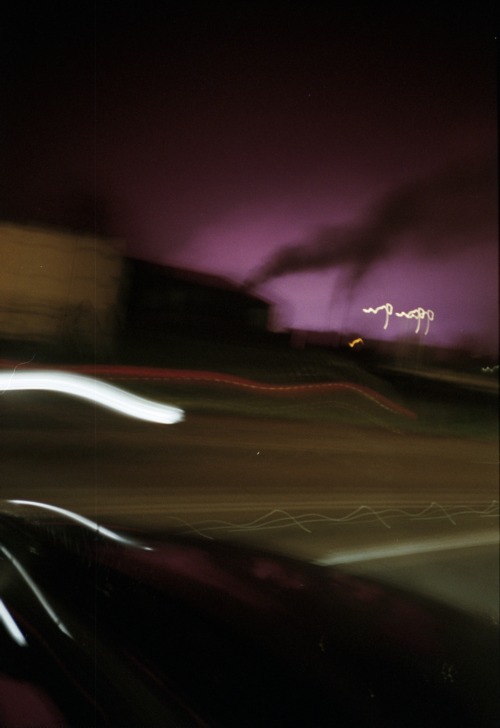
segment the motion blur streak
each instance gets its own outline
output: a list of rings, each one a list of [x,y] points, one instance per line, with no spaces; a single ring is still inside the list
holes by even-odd
[[[363,344],[364,342],[362,338],[359,337],[349,342],[349,347],[352,348],[358,344]]]
[[[439,538],[416,542],[408,542],[395,547],[391,546],[343,553],[336,552],[326,556],[318,561],[321,565],[330,566],[363,561],[380,559],[456,549],[497,544],[499,539],[498,531],[485,533],[480,533],[443,538]]]
[[[349,390],[367,399],[386,410],[396,412],[411,419],[416,419],[416,414],[366,386],[343,381],[310,383],[286,385],[282,384],[276,385],[252,380],[229,374],[199,370],[185,370],[115,365],[111,367],[97,365],[91,369],[98,372],[103,376],[157,380],[177,380],[185,382],[202,383],[229,386],[268,394],[285,395],[299,393],[341,391]],[[76,381],[82,380],[93,385],[97,383],[103,392],[110,390],[119,394],[131,401],[137,401],[143,406],[160,408],[160,416],[165,409],[178,413],[178,419],[162,420],[144,416],[145,412],[130,415],[143,419],[171,424],[185,419],[183,410],[137,397],[115,387],[83,376],[64,373],[63,376]],[[51,389],[55,391],[62,391],[86,398],[117,410],[117,407],[96,399],[95,394],[71,392],[53,387],[11,387],[8,382],[14,377],[14,372],[9,374],[0,372],[0,389],[3,382],[7,383],[6,389]],[[48,372],[38,371],[37,376],[47,373],[57,377],[59,373],[54,371]],[[32,371],[15,374],[26,376]],[[85,365],[78,367],[80,371],[84,370]],[[0,366],[4,360],[0,360]]]
[[[123,544],[139,547],[145,550],[153,550],[149,547],[144,547],[134,540],[122,536],[100,525],[93,521],[73,512],[60,507],[42,503],[24,500],[11,500],[7,502],[17,505],[26,505],[45,509],[62,515],[69,519],[74,521],[94,531],[98,534],[105,537]]]
[[[0,598],[0,621],[2,621],[7,630],[17,644],[21,646],[26,646],[27,644],[26,640],[24,636],[15,622],[2,600]]]
[[[31,589],[44,609],[50,617],[56,624],[60,630],[72,639],[74,639],[45,598],[40,590],[22,566],[8,550],[4,547],[0,545],[0,549],[12,563],[24,580]]]
[[[114,386],[84,376],[59,372],[47,371],[37,371],[23,372],[15,371],[11,373],[0,373],[0,388],[5,391],[18,390],[43,390],[59,392],[89,400],[104,407],[135,418],[162,424],[173,424],[183,420],[184,412],[178,408],[149,400],[129,393]]]

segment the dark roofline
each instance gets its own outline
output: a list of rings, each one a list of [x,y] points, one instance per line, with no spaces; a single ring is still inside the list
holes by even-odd
[[[184,282],[216,289],[230,291],[271,306],[271,302],[265,298],[254,294],[242,285],[239,285],[224,277],[213,274],[187,268],[175,267],[128,256],[126,259],[132,266],[136,265],[164,277]]]

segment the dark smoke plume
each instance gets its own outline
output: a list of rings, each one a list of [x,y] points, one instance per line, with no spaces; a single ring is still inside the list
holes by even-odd
[[[405,246],[419,257],[449,256],[461,249],[477,244],[479,235],[489,236],[497,234],[497,171],[493,159],[451,166],[431,177],[415,181],[390,195],[372,210],[371,214],[359,225],[320,228],[310,238],[283,248],[273,255],[247,284],[248,288],[254,288],[267,280],[288,274],[337,267],[344,267],[352,283],[358,283],[373,265],[382,260],[396,249]]]

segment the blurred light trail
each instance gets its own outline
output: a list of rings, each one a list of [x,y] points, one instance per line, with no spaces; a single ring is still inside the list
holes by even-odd
[[[49,616],[55,623],[61,631],[72,639],[73,637],[54,611],[41,591],[23,567],[11,553],[4,547],[0,546],[0,549],[11,562],[16,569],[35,595],[38,600]]]
[[[87,518],[66,509],[48,504],[26,500],[10,500],[6,502],[16,505],[26,505],[45,509],[59,514],[82,525],[100,535],[123,544],[134,546],[139,546],[147,550],[153,550],[149,547],[143,547],[136,541],[120,535],[111,530],[101,526],[97,523]]]
[[[146,399],[132,394],[112,385],[98,381],[89,377],[57,371],[14,371],[10,373],[0,372],[0,388],[3,392],[17,390],[41,390],[59,392],[88,400],[111,410],[142,420],[163,424],[173,424],[183,420],[184,412],[179,408]]]
[[[382,305],[375,308],[371,307],[365,308],[362,309],[363,313],[372,314],[377,314],[380,310],[385,310],[386,313],[385,322],[383,327],[385,331],[388,326],[389,321],[389,317],[393,314],[393,307],[391,303],[387,303]]]
[[[362,338],[359,337],[349,342],[349,347],[352,348],[358,344],[363,344],[364,342]]]
[[[486,366],[481,368],[481,372],[484,373],[488,374],[492,374],[499,371],[499,365],[495,365],[492,367]]]
[[[499,538],[498,531],[483,533],[475,533],[464,535],[412,541],[403,544],[369,548],[365,550],[358,550],[351,552],[334,552],[320,559],[318,563],[325,566],[330,566],[374,560],[451,550],[498,544]]]
[[[419,333],[420,329],[420,325],[422,320],[427,319],[426,329],[423,335],[427,335],[429,331],[430,322],[434,320],[435,313],[432,309],[425,310],[421,307],[420,307],[408,312],[400,311],[402,312],[396,312],[396,316],[401,318],[402,317],[409,319],[417,319],[417,325],[415,333]]]
[[[421,321],[427,319],[426,327],[424,335],[428,334],[431,321],[434,321],[435,315],[434,311],[431,309],[424,310],[421,306],[410,311],[404,312],[406,311],[395,312],[396,317],[410,319],[417,319],[417,325],[415,331],[416,335],[420,330]],[[375,308],[371,307],[362,309],[363,313],[370,314],[377,314],[380,310],[385,310],[385,322],[383,328],[385,331],[388,327],[389,319],[394,313],[394,308],[391,303],[387,303]]]
[[[5,627],[16,643],[22,646],[26,646],[27,644],[26,640],[7,608],[0,598],[0,621],[2,621]]]
[[[183,382],[212,384],[228,386],[255,391],[263,394],[278,395],[319,393],[351,391],[367,399],[384,409],[412,419],[416,419],[415,413],[366,386],[346,381],[297,384],[270,384],[240,377],[231,374],[199,370],[184,370],[170,369],[142,366],[116,365],[78,365],[70,368],[74,371],[98,373],[100,376],[118,379],[135,379],[155,381],[170,380],[178,380]],[[0,388],[5,379],[1,378],[10,376],[0,372]],[[5,360],[0,360],[0,367],[5,365]],[[140,400],[147,403],[149,400]]]

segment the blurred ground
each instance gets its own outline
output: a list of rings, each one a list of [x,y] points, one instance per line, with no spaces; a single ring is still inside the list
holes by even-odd
[[[357,386],[348,390],[322,388],[274,393],[207,381],[181,381],[163,376],[141,376],[120,370],[111,375],[114,383],[138,394],[181,406],[187,414],[184,423],[165,427],[132,420],[65,396],[39,392],[3,392],[0,398],[0,497],[40,501],[66,508],[116,527],[159,529],[198,533],[202,538],[235,539],[312,560],[335,563],[421,589],[492,613],[498,588],[498,466],[499,462],[497,390],[458,375],[449,381],[412,371],[382,372],[352,365],[325,354],[322,358],[296,359],[297,368],[290,368],[291,359],[276,360],[261,382],[315,385],[327,381],[348,381]],[[254,377],[259,369],[250,357],[245,367],[240,359],[239,368],[228,359],[225,373]],[[380,404],[379,395],[396,406],[392,409]],[[415,420],[403,413],[407,410],[415,413]],[[378,396],[366,396],[367,389]]]

